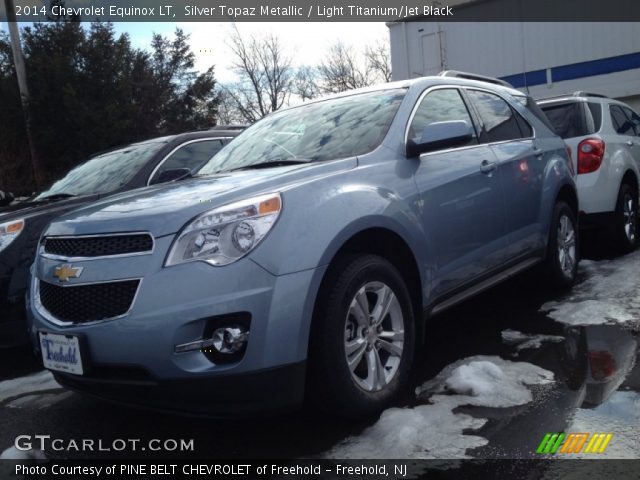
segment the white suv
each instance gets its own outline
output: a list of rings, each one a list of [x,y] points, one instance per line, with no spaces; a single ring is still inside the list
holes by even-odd
[[[579,198],[581,228],[602,228],[609,232],[619,252],[627,252],[636,247],[638,240],[638,199],[640,172],[640,116],[625,104],[601,95],[579,92],[570,95],[545,99],[537,101],[558,133],[571,149]]]

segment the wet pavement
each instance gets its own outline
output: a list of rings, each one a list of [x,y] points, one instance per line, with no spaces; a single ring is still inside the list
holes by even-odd
[[[25,348],[0,351],[0,451],[10,448],[18,435],[45,435],[66,440],[93,439],[109,446],[116,439],[141,439],[141,446],[151,439],[194,439],[194,452],[171,452],[172,458],[367,458],[540,458],[535,452],[546,432],[611,432],[613,436],[601,458],[640,458],[640,367],[638,363],[638,319],[635,302],[640,303],[640,277],[629,273],[640,271],[640,251],[610,261],[595,254],[581,267],[580,282],[571,293],[559,296],[546,289],[542,278],[532,273],[521,276],[430,320],[426,343],[413,364],[412,389],[378,420],[353,424],[302,411],[274,417],[218,420],[176,416],[114,405],[60,389]],[[45,451],[47,458],[162,458],[167,453],[127,449],[123,451]],[[568,315],[569,323],[562,321],[562,314]],[[596,309],[589,300],[598,299]]]

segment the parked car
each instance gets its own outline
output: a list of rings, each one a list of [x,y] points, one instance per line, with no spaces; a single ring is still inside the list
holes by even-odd
[[[165,409],[218,414],[289,407],[306,398],[333,414],[351,418],[372,415],[388,405],[406,385],[415,346],[425,334],[425,319],[534,265],[544,263],[550,284],[568,288],[576,279],[576,233],[577,197],[564,142],[546,126],[543,113],[519,91],[499,84],[442,75],[399,82],[349,92],[276,112],[254,124],[199,171],[197,178],[108,198],[54,220],[45,232],[33,270],[29,307],[33,344],[60,384],[121,402],[147,405]]]
[[[617,249],[622,252],[629,252],[638,245],[638,204],[640,169],[640,118],[628,105],[601,95],[579,92],[570,95],[537,101],[539,105],[554,126],[557,133],[563,137],[572,150],[574,167],[577,173],[577,184],[581,214],[580,227],[587,229],[599,229],[608,231]]]
[[[217,130],[161,137],[119,148],[96,155],[72,170],[46,190],[24,201],[0,208],[0,313],[0,345],[5,347],[28,342],[26,327],[24,298],[28,283],[28,271],[35,257],[37,244],[44,229],[50,221],[63,213],[114,193],[176,179],[201,166],[227,142],[240,133],[236,130],[231,131]]]

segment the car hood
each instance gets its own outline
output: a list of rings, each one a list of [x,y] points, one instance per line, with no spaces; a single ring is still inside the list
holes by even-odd
[[[150,231],[156,238],[176,233],[190,220],[199,214],[223,205],[264,193],[281,192],[295,185],[344,170],[354,168],[357,164],[357,159],[353,158],[337,161],[233,172],[212,176],[196,178],[143,188],[108,197],[85,207],[68,213],[58,218],[50,225],[45,234],[50,236],[59,235],[82,235],[136,231]]]
[[[0,208],[0,223],[20,219],[27,219],[50,215],[58,212],[62,213],[66,210],[77,208],[82,205],[94,201],[100,197],[99,195],[87,195],[89,196],[76,197],[54,200],[32,201],[28,200],[19,202]]]

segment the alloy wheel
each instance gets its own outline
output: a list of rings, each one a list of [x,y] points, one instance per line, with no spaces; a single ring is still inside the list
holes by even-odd
[[[631,244],[635,243],[636,235],[636,231],[637,213],[636,213],[633,199],[630,194],[626,193],[623,199],[623,209],[624,229],[627,239]]]
[[[568,216],[563,214],[559,220],[557,236],[557,243],[559,264],[563,274],[568,278],[572,278],[576,260],[576,233],[572,221]]]
[[[375,281],[366,283],[356,292],[350,304],[345,323],[344,340],[345,354],[348,367],[356,384],[366,391],[373,392],[383,390],[396,376],[403,355],[404,339],[404,321],[402,309],[398,300],[392,289],[383,282]]]

